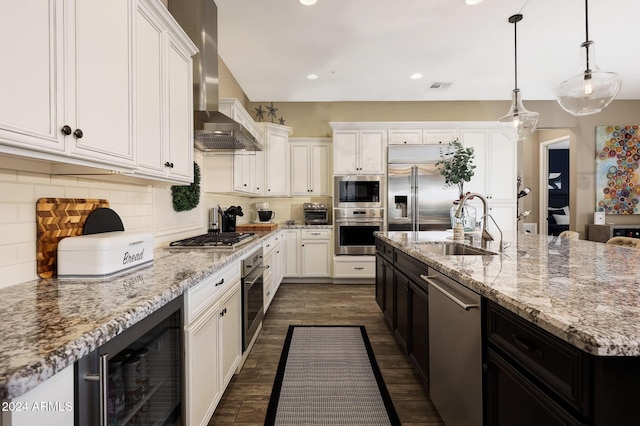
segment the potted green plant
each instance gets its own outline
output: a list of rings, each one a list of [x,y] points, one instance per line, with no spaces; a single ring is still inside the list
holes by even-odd
[[[456,184],[459,190],[460,198],[464,197],[464,183],[470,181],[476,167],[473,163],[474,155],[474,151],[473,147],[469,147],[465,148],[459,140],[456,139],[448,144],[454,149],[441,153],[440,159],[436,164],[439,169],[440,173],[445,179],[445,184],[449,186]]]
[[[455,200],[450,213],[452,226],[453,228],[459,219],[455,218],[455,213],[458,207],[459,202],[465,196],[464,187],[464,183],[469,182],[474,174],[474,170],[476,167],[473,163],[474,155],[474,151],[473,147],[465,147],[457,138],[448,144],[453,148],[440,154],[440,159],[436,164],[439,169],[440,173],[445,179],[446,186],[457,185],[459,192],[459,199]],[[475,230],[476,220],[476,208],[467,204],[463,209],[462,221],[465,231],[468,232]]]

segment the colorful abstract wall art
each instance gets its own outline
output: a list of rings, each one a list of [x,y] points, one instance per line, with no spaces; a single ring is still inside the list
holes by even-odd
[[[635,125],[628,126],[596,126],[596,211],[603,211],[608,214],[640,214],[640,173],[638,169],[640,165],[640,136],[638,132],[639,126]]]

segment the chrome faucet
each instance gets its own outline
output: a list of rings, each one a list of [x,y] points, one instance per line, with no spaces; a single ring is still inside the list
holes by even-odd
[[[467,193],[462,199],[457,210],[456,211],[454,216],[459,219],[462,215],[463,208],[468,199],[478,197],[482,201],[483,205],[482,226],[481,247],[486,249],[488,241],[494,241],[494,237],[487,230],[488,220],[489,216],[500,233],[500,252],[504,251],[503,236],[502,231],[493,218],[488,212],[488,203],[485,197],[478,193]]]

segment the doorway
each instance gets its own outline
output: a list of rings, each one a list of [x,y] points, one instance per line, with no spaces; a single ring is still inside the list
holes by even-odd
[[[567,135],[540,143],[540,157],[539,196],[539,228],[542,235],[557,235],[565,230],[569,230],[570,224],[570,137]]]

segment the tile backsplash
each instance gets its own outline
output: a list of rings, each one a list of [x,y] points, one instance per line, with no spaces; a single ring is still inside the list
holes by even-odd
[[[35,208],[37,199],[45,197],[72,198],[104,198],[110,201],[110,207],[121,216],[126,230],[152,231],[153,205],[152,187],[148,185],[135,185],[101,181],[72,177],[66,177],[4,169],[0,169],[0,243],[0,274],[3,278],[0,284],[0,288],[36,279],[36,229]]]
[[[209,209],[218,205],[224,206],[241,205],[246,215],[238,218],[238,223],[248,223],[256,219],[254,202],[268,202],[276,214],[274,222],[283,223],[290,218],[299,223],[304,223],[302,204],[306,202],[322,202],[331,207],[331,197],[307,198],[251,198],[228,195],[203,193],[198,208],[185,212],[175,212],[172,207],[170,186],[123,183],[69,176],[62,176],[0,168],[0,277],[0,288],[37,279],[36,256],[36,219],[35,208],[37,199],[46,197],[69,198],[103,198],[108,200],[111,208],[119,214],[126,230],[153,232],[155,247],[164,245],[171,241],[206,232]]]

